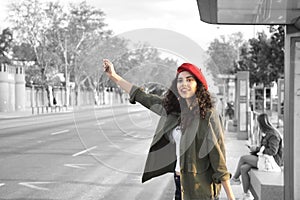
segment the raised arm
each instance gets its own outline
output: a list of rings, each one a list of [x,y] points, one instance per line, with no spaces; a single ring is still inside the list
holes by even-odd
[[[130,103],[136,104],[134,102],[138,102],[147,108],[156,113],[159,115],[165,114],[165,111],[162,105],[162,98],[156,95],[151,94],[147,94],[140,88],[127,81],[120,76],[116,73],[112,63],[107,59],[103,59],[103,68],[108,77],[118,85],[130,95]]]
[[[129,82],[127,81],[117,74],[112,63],[107,59],[103,59],[103,69],[109,78],[122,88],[124,90],[128,93],[129,93],[133,85]]]

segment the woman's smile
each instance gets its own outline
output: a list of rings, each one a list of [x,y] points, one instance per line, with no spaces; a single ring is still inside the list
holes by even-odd
[[[189,91],[191,89],[187,88],[182,88],[180,89],[182,93],[183,92],[184,93]]]

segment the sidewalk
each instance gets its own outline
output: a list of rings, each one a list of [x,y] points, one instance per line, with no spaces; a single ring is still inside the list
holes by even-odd
[[[249,150],[245,144],[247,143],[247,140],[239,140],[237,139],[238,133],[236,130],[235,132],[231,122],[231,126],[229,123],[228,129],[225,133],[225,140],[227,168],[231,174],[234,174],[237,164],[239,160],[240,156],[244,155],[249,154]],[[232,189],[235,196],[236,200],[242,200],[244,191],[243,193],[242,185],[231,185]],[[220,200],[227,200],[227,198],[224,189],[222,188],[220,196]]]
[[[34,114],[32,114],[32,108],[26,108],[25,110],[21,111],[2,112],[0,112],[0,120],[3,119],[8,119],[26,117],[35,116],[42,115],[40,116],[46,115],[63,113],[67,113],[76,111],[80,110],[93,109],[106,109],[112,107],[121,106],[125,106],[129,104],[116,104],[110,105],[106,104],[108,105],[99,105],[95,106],[91,105],[87,106],[75,107],[71,106],[66,109],[65,107],[60,111],[59,112],[57,108],[57,111],[49,112],[51,111],[46,112],[44,109],[44,112],[39,111],[39,113],[38,114],[35,107]]]
[[[31,109],[27,109],[23,111],[7,112],[0,112],[0,120],[3,119],[17,118],[22,117],[31,116],[32,114],[32,113]]]
[[[34,110],[34,114],[32,114],[32,108],[26,108],[25,110],[19,111],[1,112],[0,113],[0,120],[3,119],[9,119],[25,117],[35,116],[39,116],[54,114],[64,113],[73,112],[73,107],[70,107],[66,108],[68,109],[64,108],[59,111],[59,109],[51,111],[51,110],[46,111],[46,109],[42,111],[40,108],[39,113],[37,113],[36,107]]]

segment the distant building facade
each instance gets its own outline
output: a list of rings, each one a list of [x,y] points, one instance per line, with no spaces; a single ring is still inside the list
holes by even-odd
[[[0,112],[6,112],[24,110],[25,108],[26,99],[25,80],[25,72],[24,67],[17,63],[12,64],[14,65],[9,65],[1,63],[0,64]]]
[[[39,85],[31,83],[31,85],[26,88],[25,73],[25,66],[21,63],[16,62],[11,65],[0,63],[0,112],[5,112],[22,111],[27,109],[36,108],[42,108],[53,106],[53,99],[55,98],[56,102],[56,106],[66,106],[67,100],[66,102],[65,86],[57,86],[53,87],[48,86],[48,91],[44,88]],[[127,97],[128,100],[128,97],[124,95],[120,96],[118,92],[112,90],[94,91],[90,89],[85,88],[81,88],[80,91],[75,90],[75,86],[70,87],[69,100],[68,106],[100,105],[109,104],[115,104],[124,102]]]

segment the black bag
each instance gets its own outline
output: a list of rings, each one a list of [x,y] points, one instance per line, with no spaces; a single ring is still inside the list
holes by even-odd
[[[260,150],[259,146],[258,148],[257,146],[256,149],[252,151],[251,150],[250,146],[248,144],[247,147],[249,148],[251,156],[252,155],[259,156],[257,154]]]
[[[250,151],[250,154],[253,155],[258,156],[257,153],[259,152],[259,148],[258,150],[252,151]]]

